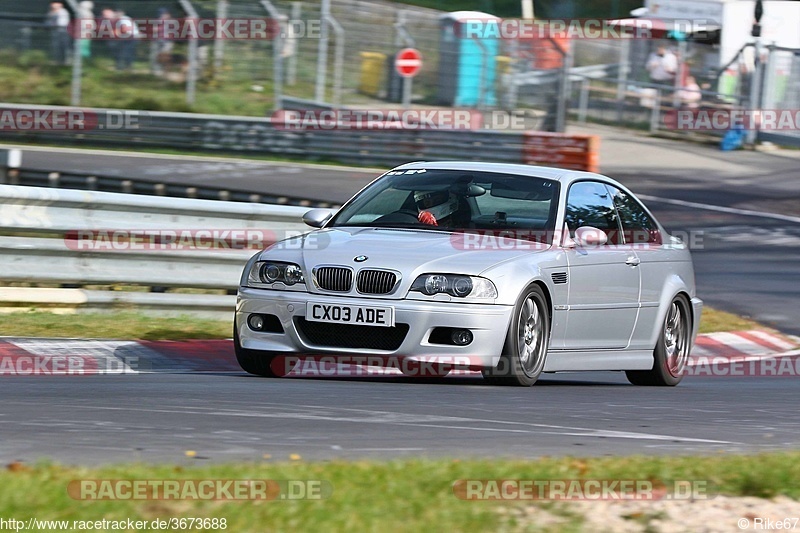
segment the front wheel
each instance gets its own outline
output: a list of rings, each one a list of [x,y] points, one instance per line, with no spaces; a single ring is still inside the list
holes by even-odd
[[[237,326],[234,322],[234,349],[237,361],[242,369],[246,372],[254,375],[273,378],[276,377],[282,377],[286,373],[277,373],[273,368],[273,364],[276,356],[274,353],[248,349],[241,347]]]
[[[645,371],[626,371],[627,378],[633,385],[654,386],[675,386],[681,381],[688,361],[691,344],[692,320],[690,313],[688,300],[683,295],[678,295],[672,301],[666,315],[658,342],[654,350],[654,363],[652,369]]]
[[[531,386],[537,381],[544,368],[549,343],[550,329],[550,318],[546,299],[542,290],[538,285],[531,285],[522,294],[516,303],[506,338],[502,356],[497,367],[482,371],[484,378],[493,383],[522,386]]]

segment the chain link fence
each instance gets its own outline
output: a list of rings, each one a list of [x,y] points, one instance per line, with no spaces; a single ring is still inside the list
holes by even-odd
[[[764,77],[763,88],[764,99],[763,104],[764,109],[792,111],[800,123],[800,79],[800,50],[777,47],[769,47]],[[788,129],[780,132],[770,133],[766,132],[760,135],[761,139],[782,144],[790,144],[794,146],[800,146],[800,129]]]
[[[749,43],[742,47],[725,63],[720,66],[719,47],[714,44],[699,42],[678,42],[664,38],[644,41],[575,41],[575,67],[570,76],[570,117],[580,122],[595,122],[618,125],[676,136],[716,139],[725,135],[732,128],[708,127],[692,123],[684,126],[677,122],[677,113],[682,112],[684,117],[732,119],[738,113],[751,113],[742,120],[751,143],[757,139],[792,145],[800,144],[800,134],[795,126],[779,131],[757,131],[760,112],[786,111],[796,113],[800,105],[800,50]],[[679,59],[679,67],[674,80],[668,83],[651,80],[646,67],[649,56],[660,47],[671,48]],[[598,68],[588,73],[580,71],[592,63]]]
[[[323,106],[393,109],[410,99],[413,105],[434,108],[468,107],[483,110],[504,110],[526,117],[525,127],[561,132],[567,118],[684,135],[698,134],[675,127],[674,115],[679,110],[796,109],[800,106],[800,61],[797,50],[747,45],[721,67],[719,42],[709,39],[487,39],[466,45],[454,38],[456,16],[437,10],[377,1],[352,0],[308,1],[276,0],[114,0],[114,8],[137,20],[152,20],[165,14],[178,19],[195,16],[201,19],[258,19],[276,21],[278,31],[267,39],[140,39],[133,42],[129,65],[119,65],[120,44],[111,40],[83,41],[78,48],[70,39],[59,57],[53,29],[44,21],[49,2],[34,0],[0,13],[0,55],[5,61],[0,100],[50,104],[75,103],[75,86],[70,94],[69,76],[81,83],[77,95],[82,105],[172,111],[196,111],[235,115],[267,116],[278,107]],[[653,81],[645,65],[658,47],[671,49],[680,62],[673,82]],[[409,46],[421,51],[423,66],[411,85],[411,96],[394,67],[394,54]],[[87,15],[76,12],[77,0],[66,0],[72,19]],[[104,4],[96,4],[92,16],[103,17]],[[79,52],[83,62],[69,72]],[[796,130],[783,136],[798,138]],[[717,138],[725,132],[711,131]]]
[[[199,40],[193,56],[190,40],[173,39],[167,44],[138,39],[132,48],[133,60],[121,69],[117,63],[117,42],[100,40],[81,43],[88,50],[77,79],[81,81],[80,104],[127,107],[151,110],[203,111],[230,114],[266,115],[279,104],[298,100],[326,105],[372,108],[395,108],[408,99],[416,106],[477,107],[482,109],[527,108],[538,117],[553,115],[560,86],[556,77],[566,55],[563,49],[556,60],[538,58],[539,53],[551,53],[559,47],[543,50],[541,45],[492,39],[473,47],[471,59],[453,43],[455,18],[441,11],[398,4],[352,0],[331,0],[329,13],[323,13],[323,2],[279,0],[118,0],[113,6],[135,20],[153,20],[166,10],[175,18],[191,17],[193,9],[200,18],[280,20],[281,39],[239,39]],[[0,45],[8,55],[34,51],[27,61],[17,63],[22,70],[37,67],[62,78],[56,85],[62,85],[67,70],[54,72],[48,31],[38,13],[19,13],[2,20],[5,38]],[[424,64],[408,90],[394,68],[394,57],[402,48],[417,48]],[[50,94],[44,103],[69,103],[68,91]],[[459,63],[470,63],[471,75],[458,79]],[[545,78],[522,79],[545,69]],[[12,97],[2,99],[36,103],[35,99]],[[71,41],[65,63],[74,61]],[[92,16],[103,17],[103,7],[97,6]],[[37,11],[47,11],[47,2],[39,2]],[[475,95],[468,94],[470,84],[479,86]],[[544,122],[553,128],[556,123],[552,116]],[[108,73],[117,70],[124,71],[115,77]],[[81,16],[71,9],[73,19]]]

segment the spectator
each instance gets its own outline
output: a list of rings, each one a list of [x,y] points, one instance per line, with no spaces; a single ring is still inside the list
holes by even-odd
[[[139,36],[139,31],[136,23],[121,10],[116,12],[115,33],[117,44],[116,66],[117,70],[122,71],[130,69],[135,58],[136,48],[136,41]]]
[[[158,19],[160,24],[157,29],[157,33],[151,47],[151,68],[154,74],[160,76],[164,74],[164,67],[171,62],[171,54],[175,43],[165,36],[164,27],[165,21],[171,19],[172,17],[168,9],[161,7],[158,11]]]
[[[675,78],[678,67],[677,57],[669,50],[664,46],[659,46],[656,52],[650,56],[646,64],[646,68],[650,76],[651,81],[661,84],[670,84],[674,83]]]
[[[740,100],[740,104],[746,107],[750,106],[751,85],[753,81],[753,75],[756,69],[756,63],[755,50],[753,46],[746,46],[742,51],[739,57],[738,69],[739,73],[738,80],[738,91]]]
[[[678,92],[678,97],[683,107],[690,109],[696,109],[699,107],[699,103],[702,97],[701,90],[694,77],[692,76],[687,76],[685,84]]]
[[[94,7],[94,3],[88,0],[80,1],[79,8],[78,17],[81,21],[81,27],[94,29],[96,25],[93,11]],[[80,45],[80,52],[82,57],[86,59],[91,58],[91,39],[82,39]]]
[[[56,64],[63,65],[67,64],[68,51],[69,47],[69,38],[68,29],[70,22],[70,14],[61,2],[50,2],[50,10],[46,17],[46,26],[49,28],[51,40],[51,58]]]
[[[104,8],[101,12],[102,19],[101,24],[101,28],[106,27],[105,25],[108,24],[113,28],[117,22],[117,16],[115,10],[108,8]],[[115,35],[114,38],[105,37],[108,52],[110,56],[116,60],[118,53],[119,44]]]

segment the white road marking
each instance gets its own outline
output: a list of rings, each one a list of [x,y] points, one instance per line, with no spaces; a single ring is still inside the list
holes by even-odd
[[[657,202],[694,208],[740,215],[766,218],[796,223],[800,224],[800,217],[779,214],[752,210],[727,207],[701,203],[680,200],[647,195],[636,195],[641,199],[650,202]]]
[[[346,408],[333,408],[321,406],[293,406],[303,411],[273,412],[260,412],[196,408],[182,409],[176,407],[153,409],[126,407],[96,406],[85,406],[71,405],[71,409],[139,412],[210,416],[229,416],[251,418],[277,418],[315,420],[338,422],[370,423],[431,428],[524,434],[542,434],[605,438],[686,442],[717,444],[733,444],[729,441],[694,438],[669,435],[622,431],[496,420],[477,419],[461,417],[422,415],[384,411],[376,411]],[[323,415],[325,411],[331,412],[335,410],[362,413],[373,417],[339,416]],[[502,428],[482,427],[454,424],[457,422],[518,426],[524,426],[519,429],[507,427]],[[308,409],[321,411],[317,415]],[[437,420],[444,423],[431,423]],[[262,407],[269,405],[262,403]]]
[[[796,247],[800,246],[800,235],[793,234],[797,232],[797,228],[793,227],[771,228],[754,228],[750,226],[738,225],[732,225],[730,226],[722,226],[703,228],[699,228],[697,231],[725,242],[742,243],[749,243],[763,245],[772,245],[784,247],[792,246]]]
[[[344,451],[424,451],[426,448],[412,447],[405,448],[348,448]],[[339,447],[337,448],[341,450],[345,450],[343,448]]]

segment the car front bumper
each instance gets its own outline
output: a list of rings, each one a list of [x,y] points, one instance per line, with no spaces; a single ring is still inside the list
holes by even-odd
[[[237,298],[236,325],[241,346],[246,349],[285,354],[362,355],[378,355],[425,361],[468,361],[471,366],[496,366],[500,359],[513,307],[504,305],[458,303],[420,300],[337,297],[294,291],[269,290],[241,287]],[[381,350],[361,348],[344,348],[311,343],[295,323],[295,317],[305,317],[307,302],[371,307],[382,306],[394,307],[395,324],[408,324],[409,330],[396,350]],[[428,343],[431,331],[437,327],[445,327],[469,329],[473,335],[473,341],[465,346]],[[251,330],[246,319],[253,313],[276,315],[283,328],[283,333],[272,333]],[[383,335],[384,326],[367,327],[368,334]]]

